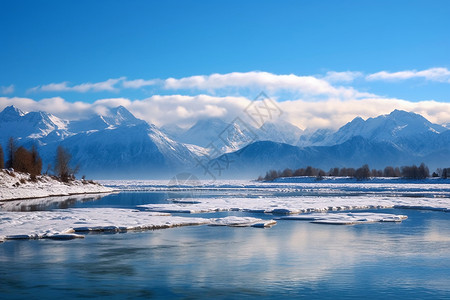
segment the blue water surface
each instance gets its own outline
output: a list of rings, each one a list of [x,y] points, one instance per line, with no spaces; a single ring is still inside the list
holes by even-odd
[[[384,299],[392,297],[398,299],[450,299],[450,216],[447,212],[413,210],[385,209],[375,211],[407,215],[408,219],[400,223],[379,223],[348,226],[319,225],[303,221],[279,221],[277,225],[268,229],[200,226],[184,227],[151,231],[110,234],[87,234],[85,238],[68,241],[41,240],[11,241],[0,244],[0,299],[108,298],[113,299],[202,299],[283,298],[290,297],[311,299]],[[57,207],[53,204],[38,209],[64,209],[70,207],[111,207],[134,208],[138,205],[150,203],[166,203],[168,195],[162,192],[127,192],[106,196],[102,198],[71,201]],[[249,215],[262,218],[274,218],[270,215],[235,212],[223,212],[214,214],[192,215],[207,217],[234,215]]]

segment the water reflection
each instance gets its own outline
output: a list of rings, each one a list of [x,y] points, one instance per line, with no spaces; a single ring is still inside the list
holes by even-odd
[[[72,207],[74,207],[78,204],[82,203],[86,203],[96,201],[110,194],[93,194],[91,195],[81,195],[61,196],[33,199],[19,200],[0,202],[0,211],[15,211],[19,212],[36,211],[42,211],[56,209],[66,209]]]
[[[25,296],[29,296],[38,291],[43,297],[62,296],[80,297],[95,296],[145,298],[149,297],[162,298],[206,298],[265,297],[269,298],[298,297],[330,299],[343,298],[374,298],[397,297],[413,299],[425,299],[448,298],[450,294],[450,240],[435,237],[450,236],[450,222],[446,213],[396,210],[384,210],[397,214],[408,214],[409,218],[400,224],[386,223],[351,226],[331,226],[292,221],[282,222],[270,229],[238,228],[201,226],[114,235],[89,235],[83,240],[64,242],[42,240],[38,241],[6,243],[0,246],[1,279],[0,296],[25,290]]]

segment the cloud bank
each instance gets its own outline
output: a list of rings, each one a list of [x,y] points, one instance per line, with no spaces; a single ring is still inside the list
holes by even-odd
[[[390,81],[420,78],[425,80],[445,83],[450,82],[450,71],[445,68],[431,68],[421,71],[411,70],[391,73],[386,71],[366,75],[361,72],[346,71],[342,72],[330,71],[321,76],[299,76],[294,74],[282,75],[265,72],[239,72],[161,79],[136,79],[130,80],[125,77],[110,79],[101,82],[73,85],[68,82],[53,83],[32,88],[29,92],[77,92],[81,93],[107,91],[117,92],[123,89],[139,89],[151,86],[165,95],[155,95],[142,99],[130,99],[126,97],[104,98],[91,103],[81,102],[70,102],[61,97],[54,97],[38,100],[31,98],[9,97],[0,97],[0,109],[12,104],[26,111],[47,111],[63,118],[72,119],[86,118],[95,113],[106,114],[109,108],[121,105],[127,108],[139,118],[160,126],[170,124],[185,126],[191,125],[201,118],[218,117],[229,121],[237,117],[245,117],[244,110],[253,100],[248,95],[257,95],[261,90],[277,99],[281,94],[286,101],[279,101],[278,105],[283,111],[283,118],[302,128],[338,128],[358,116],[367,118],[389,113],[395,109],[399,109],[419,113],[435,123],[441,124],[450,122],[450,103],[431,101],[413,102],[401,99],[385,97],[359,91],[345,84],[358,80],[373,81],[377,80]],[[14,85],[0,87],[3,95],[14,93]]]
[[[48,98],[37,101],[31,98],[5,97],[0,97],[0,110],[9,105],[14,105],[25,111],[46,111],[63,118],[72,119],[86,118],[93,114],[104,114],[111,108],[121,105],[127,108],[137,117],[159,126],[170,124],[176,124],[182,126],[188,126],[200,119],[216,117],[229,121],[237,117],[245,118],[244,109],[253,101],[244,97],[219,97],[207,95],[188,96],[184,95],[155,95],[141,100],[132,100],[125,98],[118,98],[100,99],[92,103],[78,102],[69,102],[60,97]],[[376,98],[345,100],[337,98],[311,102],[302,99],[279,102],[277,104],[283,112],[284,119],[302,128],[332,128],[336,129],[358,116],[367,118],[389,113],[395,109],[399,109],[418,113],[435,123],[441,124],[450,122],[450,103],[432,101],[412,102],[400,99]]]

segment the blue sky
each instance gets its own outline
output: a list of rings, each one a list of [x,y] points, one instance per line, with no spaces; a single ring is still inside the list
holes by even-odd
[[[120,98],[132,101],[145,99],[157,95],[208,95],[216,97],[230,96],[251,98],[260,90],[264,90],[280,101],[298,100],[307,101],[322,101],[335,97],[335,93],[305,93],[304,86],[291,85],[278,89],[266,81],[280,78],[267,76],[263,81],[252,78],[257,71],[275,75],[294,75],[300,77],[299,81],[312,77],[328,83],[334,88],[355,90],[362,95],[339,96],[340,101],[376,97],[408,101],[415,103],[432,100],[445,104],[450,102],[450,1],[4,1],[0,3],[0,94],[2,106],[23,98],[38,101],[58,97],[69,103],[93,103],[102,99]],[[228,77],[219,80],[232,80],[218,87],[205,84],[201,87],[186,84],[174,88],[167,85],[167,78],[181,79],[214,74],[234,74],[245,74],[248,86],[238,84]],[[145,81],[146,85],[137,85],[135,80]],[[444,122],[446,116],[434,117]],[[413,110],[420,112],[416,106],[411,106]]]

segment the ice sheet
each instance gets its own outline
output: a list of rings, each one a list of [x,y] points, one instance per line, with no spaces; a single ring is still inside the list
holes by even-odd
[[[209,225],[214,226],[221,226],[242,227],[270,227],[276,224],[276,220],[263,220],[258,218],[248,217],[244,217],[228,216],[230,217],[211,219],[210,218],[211,222]]]
[[[311,221],[311,223],[325,224],[344,225],[351,225],[367,223],[384,222],[400,222],[408,218],[406,215],[400,215],[380,213],[369,213],[363,212],[365,213],[313,213],[309,214],[295,215],[283,216],[278,219],[283,220],[294,220]]]
[[[149,204],[140,206],[150,211],[178,213],[200,213],[224,211],[234,211],[257,212],[276,214],[294,214],[316,212],[386,208],[404,208],[427,209],[449,211],[450,207],[450,198],[426,198],[404,197],[384,197],[362,196],[330,197],[275,197],[270,197],[253,198],[229,197],[203,198],[188,199],[185,204],[181,202],[164,204]]]
[[[148,230],[168,228],[180,226],[200,225],[205,224],[232,226],[241,225],[239,226],[267,227],[275,224],[276,222],[272,220],[264,220],[255,218],[239,217],[211,219],[207,218],[179,217],[166,213],[152,212],[129,209],[107,208],[79,208],[77,209],[70,209],[47,211],[21,212],[0,212],[0,240],[5,239],[33,239],[42,238],[67,239],[79,237],[84,237],[78,233],[95,232],[120,232],[132,230]]]

